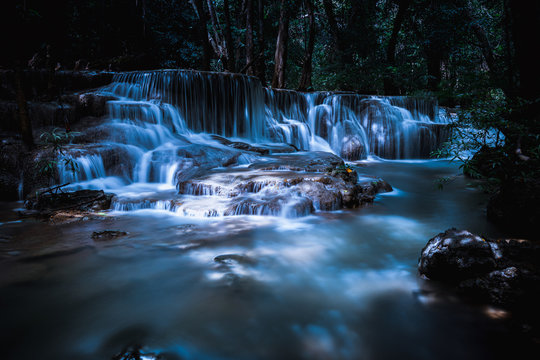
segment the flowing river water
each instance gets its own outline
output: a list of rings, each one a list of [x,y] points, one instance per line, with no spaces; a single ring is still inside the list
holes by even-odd
[[[3,212],[1,279],[0,295],[2,319],[3,358],[24,359],[106,359],[132,344],[144,345],[146,350],[185,359],[480,359],[516,351],[514,343],[500,321],[489,318],[479,309],[427,292],[423,280],[417,278],[416,267],[421,249],[430,237],[452,225],[486,235],[497,235],[483,215],[484,195],[460,176],[440,191],[435,185],[436,178],[457,174],[457,167],[444,161],[404,162],[381,161],[362,164],[360,171],[384,177],[395,186],[394,192],[378,196],[374,204],[362,209],[323,213],[295,219],[249,216],[201,219],[180,217],[166,211],[144,210],[64,225],[50,225],[35,221],[13,222],[15,216]],[[128,236],[106,243],[93,243],[91,232],[110,228],[128,231]]]
[[[521,344],[496,311],[466,304],[418,277],[416,268],[421,249],[431,237],[453,226],[492,237],[501,235],[485,220],[485,194],[459,174],[458,165],[444,160],[403,160],[427,156],[444,138],[444,122],[436,117],[436,104],[404,98],[361,97],[357,95],[321,93],[313,95],[263,89],[250,78],[171,72],[124,74],[102,92],[119,96],[109,104],[109,121],[99,127],[113,134],[96,146],[74,145],[68,154],[79,165],[77,174],[59,168],[61,180],[74,183],[71,188],[101,188],[119,195],[111,210],[73,223],[53,224],[16,216],[21,203],[4,203],[0,212],[0,357],[6,359],[109,359],[126,349],[142,346],[143,358],[188,359],[481,359],[517,355]],[[210,133],[257,142],[286,142],[301,150],[328,151],[352,161],[350,166],[360,174],[384,178],[395,191],[377,195],[373,204],[352,210],[322,211],[316,207],[306,213],[277,212],[268,216],[266,208],[225,217],[226,211],[197,211],[197,206],[204,208],[229,201],[213,192],[185,195],[179,208],[164,206],[176,192],[175,180],[193,166],[193,143],[199,141],[205,160],[222,156],[220,144],[198,133]],[[94,241],[92,232],[114,229],[128,234],[110,241]],[[243,169],[255,160],[252,155],[234,155],[236,169]],[[122,166],[109,166],[111,150],[122,158]],[[453,177],[441,190],[436,185],[438,178]],[[221,164],[201,162],[208,170]]]

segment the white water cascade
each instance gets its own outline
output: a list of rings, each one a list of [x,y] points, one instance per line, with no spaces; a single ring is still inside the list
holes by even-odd
[[[429,99],[365,96],[349,93],[316,92],[308,93],[263,88],[257,78],[234,74],[211,73],[181,70],[159,70],[116,74],[111,84],[99,90],[99,94],[114,97],[109,103],[106,122],[93,129],[97,136],[95,143],[71,146],[67,155],[75,165],[73,169],[58,165],[60,182],[71,183],[71,189],[89,188],[106,190],[117,194],[114,208],[121,211],[151,208],[174,211],[187,216],[211,216],[249,214],[277,215],[275,210],[238,203],[232,210],[225,197],[214,194],[191,195],[187,193],[180,199],[176,189],[178,182],[217,168],[228,167],[246,168],[252,161],[254,156],[224,145],[225,138],[255,145],[289,144],[301,151],[324,151],[333,153],[349,161],[364,159],[369,155],[392,159],[426,158],[448,136],[445,124],[439,119],[436,101]],[[298,214],[305,214],[307,208],[295,205],[300,201],[292,195],[284,208],[298,208]],[[264,197],[262,189],[253,201],[260,203]]]

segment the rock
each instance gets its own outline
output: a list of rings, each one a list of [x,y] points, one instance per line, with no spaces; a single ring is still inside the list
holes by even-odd
[[[288,196],[281,196],[269,193],[268,195],[262,196],[240,196],[231,200],[230,204],[224,213],[225,216],[246,215],[256,215],[275,216],[284,215],[288,217],[299,217],[308,215],[314,212],[313,201],[306,197],[296,197],[292,199]]]
[[[540,294],[537,290],[540,285],[540,264],[538,260],[540,255],[540,244],[534,241],[511,239],[503,239],[495,240],[482,238],[464,230],[450,229],[429,240],[420,257],[418,268],[420,274],[431,280],[437,280],[451,285],[463,295],[481,302],[492,304],[505,308],[510,308],[521,312],[525,309],[535,309],[540,299]]]
[[[214,260],[215,262],[228,265],[237,263],[238,264],[252,265],[256,264],[256,260],[252,258],[245,255],[237,254],[223,254],[215,257]]]
[[[344,165],[340,165],[334,168],[330,168],[327,172],[330,176],[338,177],[349,183],[356,183],[358,179],[358,175],[356,171],[348,166]]]
[[[238,163],[238,159],[242,153],[242,152],[238,150],[197,144],[189,144],[179,147],[176,151],[176,155],[182,164],[176,174],[177,184],[206,173],[211,169],[218,167],[227,167]]]
[[[94,231],[91,236],[93,240],[98,241],[108,241],[121,237],[126,236],[128,233],[124,231],[114,230],[105,230],[103,231]]]
[[[73,210],[96,211],[109,209],[112,199],[114,195],[106,193],[101,190],[81,190],[73,192],[63,192],[53,193],[52,191],[43,192],[35,197],[29,198],[25,203],[26,208],[32,210],[38,210],[42,212],[49,212],[69,209]]]
[[[316,210],[325,211],[331,211],[346,208],[354,208],[373,201],[373,195],[385,187],[380,185],[383,181],[365,176],[360,183],[349,183],[340,178],[326,174],[313,172],[299,172],[291,171],[234,169],[234,171],[221,171],[180,182],[177,187],[180,195],[211,196],[219,197],[219,203],[225,203],[224,215],[282,215],[290,217],[305,216]]]
[[[291,144],[260,144],[254,145],[243,142],[233,142],[228,139],[218,135],[211,135],[211,138],[226,146],[241,150],[258,153],[262,155],[273,154],[286,153],[290,153],[298,151],[298,148]]]
[[[299,152],[291,154],[279,154],[267,156],[264,161],[257,162],[249,166],[251,169],[274,170],[286,170],[312,172],[325,172],[329,169],[337,167],[344,164],[342,159],[335,155],[327,152],[314,151],[312,152]]]
[[[340,156],[345,159],[351,161],[365,159],[367,156],[366,150],[366,146],[362,140],[358,136],[350,135],[345,137],[343,141],[340,153]]]
[[[469,296],[473,296],[495,305],[500,306],[514,306],[517,300],[524,295],[521,286],[521,276],[520,272],[516,267],[512,266],[501,270],[495,270],[485,275],[479,277],[466,280],[459,284],[458,289]]]
[[[489,243],[484,239],[465,230],[458,230],[453,228],[432,238],[423,249],[418,267],[420,274],[432,280],[441,280],[451,282],[457,282],[490,272],[496,268],[496,257],[500,256],[495,253]]]

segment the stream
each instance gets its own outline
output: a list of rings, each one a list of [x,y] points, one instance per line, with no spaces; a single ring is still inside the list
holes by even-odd
[[[0,302],[1,306],[2,359],[107,359],[131,345],[142,345],[144,351],[173,359],[481,359],[515,353],[515,342],[501,321],[486,316],[484,310],[463,304],[438,292],[434,297],[417,276],[416,267],[420,251],[430,237],[452,226],[491,236],[499,235],[486,221],[483,212],[485,195],[459,175],[440,190],[434,185],[437,178],[458,174],[457,165],[444,161],[358,161],[356,169],[363,174],[377,174],[393,184],[394,192],[378,195],[373,205],[354,210],[323,212],[300,218],[249,216],[210,218],[191,218],[153,209],[111,213],[101,219],[52,226],[35,220],[18,220],[13,209],[21,203],[4,204],[0,228],[1,272]],[[129,232],[127,236],[107,242],[94,242],[91,238],[92,231],[115,229]]]

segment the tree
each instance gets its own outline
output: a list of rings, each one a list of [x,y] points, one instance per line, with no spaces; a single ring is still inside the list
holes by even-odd
[[[198,27],[199,35],[202,44],[203,52],[202,64],[201,68],[206,71],[210,70],[211,50],[209,39],[207,35],[207,24],[208,18],[204,9],[204,5],[202,0],[190,0],[199,19]]]
[[[263,86],[266,86],[266,81],[265,50],[265,36],[264,27],[265,21],[264,4],[264,0],[258,0],[258,50],[260,59],[258,60],[256,68],[257,76],[260,80]]]
[[[245,43],[246,51],[246,64],[251,64],[245,72],[249,75],[254,75],[254,67],[251,65],[255,60],[254,51],[253,18],[254,14],[253,7],[253,0],[246,0],[246,45]]]
[[[395,55],[398,35],[406,15],[406,13],[409,7],[410,0],[398,0],[398,11],[394,21],[391,37],[390,37],[386,51],[386,60],[387,70],[385,75],[384,84],[384,91],[386,95],[397,94],[397,88],[393,76],[392,72],[395,66]]]
[[[274,72],[272,82],[272,88],[284,88],[286,83],[285,74],[287,59],[287,53],[289,22],[288,0],[281,0],[279,26],[276,44],[276,48],[274,60],[275,61]]]
[[[298,88],[299,91],[304,91],[308,90],[312,88],[312,59],[314,47],[315,39],[315,16],[314,7],[311,0],[304,0],[305,7],[308,13],[309,24],[308,37],[308,41],[303,62],[302,74],[300,80]]]

